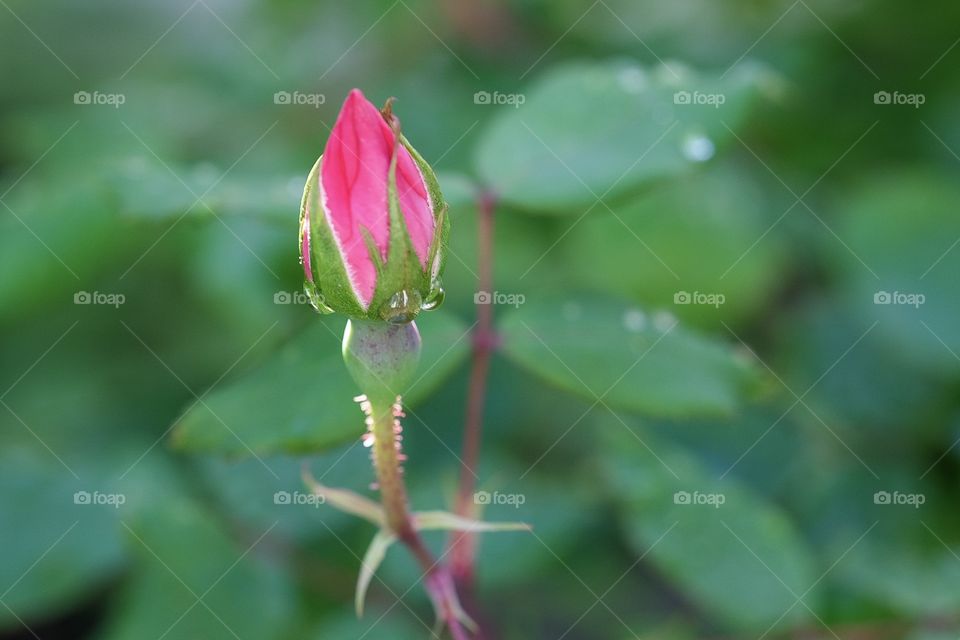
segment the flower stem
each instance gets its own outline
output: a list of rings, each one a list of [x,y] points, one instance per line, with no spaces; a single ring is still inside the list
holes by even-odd
[[[399,425],[397,411],[398,405],[375,406],[368,400],[368,420],[372,442],[372,456],[387,523],[390,529],[399,536],[409,527],[409,518],[407,514],[407,494],[402,474]]]
[[[421,340],[415,323],[395,324],[350,320],[344,330],[343,355],[347,371],[365,394],[357,398],[367,418],[368,433],[366,443],[371,447],[374,467],[384,512],[385,526],[410,551],[422,568],[425,587],[441,618],[447,625],[455,638],[464,640],[468,637],[462,626],[463,612],[448,568],[435,559],[422,541],[410,513],[402,465],[405,458],[401,451],[401,428],[400,418],[404,417],[399,392],[407,387],[419,361]]]
[[[368,416],[369,433],[373,440],[372,445],[373,460],[387,526],[408,549],[421,567],[426,588],[440,615],[449,628],[455,640],[467,640],[468,636],[462,626],[457,614],[460,608],[453,580],[447,568],[433,557],[414,526],[408,506],[408,500],[402,467],[403,455],[401,451],[401,428],[399,420],[403,415],[399,396],[394,404],[364,400],[362,405]]]
[[[473,515],[473,496],[476,486],[476,473],[481,443],[483,412],[490,358],[497,341],[493,326],[493,304],[477,304],[477,326],[473,338],[473,358],[468,389],[460,480],[455,510],[460,516],[469,517]],[[491,192],[482,192],[478,198],[479,290],[493,295],[493,249],[495,197]],[[452,533],[450,541],[452,571],[458,585],[465,591],[469,591],[472,585],[474,569],[474,540],[472,534],[465,532]]]

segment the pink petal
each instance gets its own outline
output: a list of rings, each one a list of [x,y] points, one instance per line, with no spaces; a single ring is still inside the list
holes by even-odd
[[[413,247],[422,267],[426,270],[430,247],[434,238],[435,222],[425,182],[417,165],[409,151],[402,144],[399,148],[396,174],[397,188],[401,208]]]
[[[372,299],[376,286],[376,268],[369,255],[362,228],[368,231],[383,260],[388,260],[389,236],[389,214],[387,194],[388,173],[395,142],[395,135],[375,106],[367,101],[359,89],[353,89],[347,97],[332,131],[323,156],[320,177],[323,207],[346,266],[349,279],[360,302],[366,309]],[[434,229],[434,221],[424,181],[410,153],[401,145],[398,150],[397,184],[401,207],[411,237],[414,250],[425,269]]]

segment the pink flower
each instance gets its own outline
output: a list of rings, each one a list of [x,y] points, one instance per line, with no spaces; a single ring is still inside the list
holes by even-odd
[[[346,99],[331,132],[317,172],[312,173],[305,192],[300,246],[306,278],[313,283],[315,268],[322,269],[332,256],[320,255],[311,237],[321,222],[331,237],[354,299],[365,313],[379,293],[378,286],[387,275],[410,271],[408,262],[415,262],[418,270],[427,276],[427,291],[417,292],[426,297],[437,259],[438,231],[443,231],[443,203],[432,171],[399,133],[399,124],[388,105],[382,114],[358,89],[353,89]],[[408,272],[388,279],[398,283],[398,290],[413,285],[416,290],[422,278],[411,278]],[[391,224],[391,200],[399,205],[401,228]],[[320,197],[312,197],[311,179],[316,181]],[[325,297],[333,293],[321,282]],[[391,253],[407,253],[411,248],[413,256],[395,255]],[[398,291],[385,291],[383,295],[391,296]]]

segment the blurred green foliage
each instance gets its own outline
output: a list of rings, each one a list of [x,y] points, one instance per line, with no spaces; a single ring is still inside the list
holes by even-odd
[[[428,637],[433,621],[412,560],[394,548],[372,584],[365,619],[352,616],[352,590],[372,527],[321,505],[303,504],[302,463],[326,484],[366,492],[372,479],[360,413],[338,355],[342,319],[312,314],[301,293],[296,239],[299,193],[349,87],[360,86],[375,103],[394,95],[405,133],[440,173],[453,223],[444,308],[421,317],[425,353],[405,423],[406,473],[416,509],[446,508],[455,493],[476,294],[490,294],[501,344],[490,372],[479,490],[523,503],[492,500],[483,517],[531,522],[535,531],[482,537],[476,591],[481,617],[503,638],[955,638],[960,631],[960,457],[960,335],[958,331],[960,246],[957,7],[816,0],[712,3],[687,0],[358,1],[0,2],[0,511],[0,636],[7,638],[399,639]],[[477,190],[496,191],[494,292],[478,291]],[[896,102],[919,94],[920,106]]]

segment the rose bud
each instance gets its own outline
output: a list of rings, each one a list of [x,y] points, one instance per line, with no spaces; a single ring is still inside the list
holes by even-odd
[[[346,98],[322,155],[309,174],[302,199],[300,219],[300,251],[306,279],[305,288],[317,310],[342,312],[352,318],[403,323],[413,320],[420,310],[436,307],[442,299],[440,280],[449,226],[447,208],[432,169],[403,136],[389,100],[381,112],[356,88]]]

